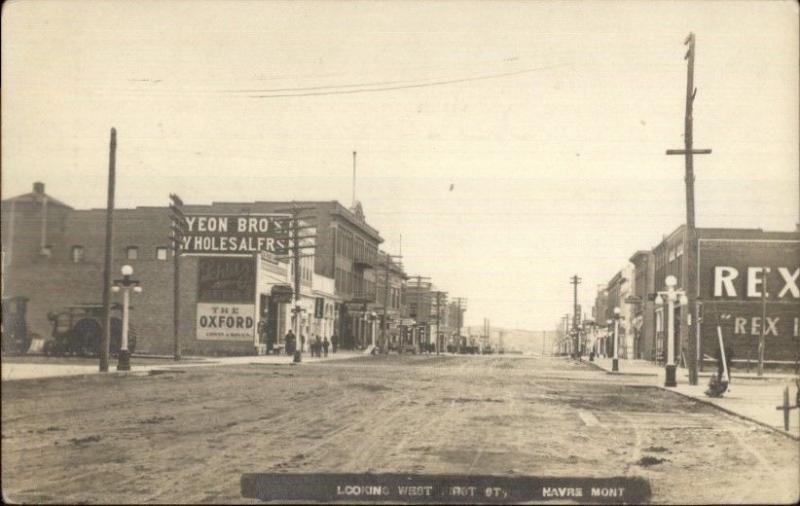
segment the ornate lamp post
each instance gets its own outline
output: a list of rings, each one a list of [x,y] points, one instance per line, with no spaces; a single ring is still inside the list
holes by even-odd
[[[132,279],[133,269],[131,265],[124,265],[121,269],[122,279],[114,279],[111,289],[114,293],[122,290],[123,294],[123,309],[122,332],[120,348],[118,356],[118,360],[117,371],[130,371],[130,354],[128,348],[129,310],[130,290],[139,294],[142,290],[138,280]]]
[[[671,275],[666,277],[665,282],[668,290],[657,292],[656,303],[659,306],[663,306],[665,299],[667,303],[667,362],[665,368],[665,387],[676,387],[676,372],[674,342],[674,305],[677,300],[681,305],[686,306],[689,302],[684,290],[674,290],[677,283],[677,278]]]
[[[615,307],[613,311],[614,316],[613,317],[614,321],[613,348],[612,371],[616,372],[619,371],[618,357],[619,355],[619,321],[621,317],[620,314],[620,307]]]
[[[371,344],[374,348],[376,345],[376,327],[375,323],[379,317],[375,311],[371,311],[367,313],[367,318],[370,323]]]

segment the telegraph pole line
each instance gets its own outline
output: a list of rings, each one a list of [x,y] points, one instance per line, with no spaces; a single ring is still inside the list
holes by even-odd
[[[766,313],[767,280],[767,273],[770,269],[767,267],[762,267],[762,280],[761,299],[762,311],[758,349],[758,365],[757,374],[759,377],[763,376],[765,345],[765,341]]]
[[[573,286],[573,293],[574,297],[573,304],[573,328],[575,348],[575,356],[580,357],[579,327],[579,317],[577,287],[583,281],[578,275],[574,275],[570,278],[570,282]]]
[[[103,275],[103,291],[102,289],[104,320],[104,327],[100,349],[99,372],[107,372],[109,368],[110,341],[111,327],[111,275],[113,255],[113,220],[115,185],[116,133],[115,128],[111,128],[109,150],[108,192],[107,197],[105,251]]]
[[[302,354],[302,345],[300,325],[301,314],[303,310],[300,304],[301,296],[302,274],[300,260],[305,257],[313,257],[313,255],[301,255],[302,250],[315,248],[316,244],[301,245],[301,241],[315,238],[315,235],[300,235],[300,230],[317,228],[313,225],[301,226],[300,221],[316,218],[313,216],[301,216],[302,212],[314,209],[313,207],[300,207],[294,202],[291,208],[279,209],[275,212],[284,212],[291,215],[287,218],[279,221],[288,222],[291,228],[288,235],[290,244],[275,251],[285,258],[291,258],[293,263],[293,283],[292,312],[294,316],[293,329],[296,342],[294,361],[300,362]]]
[[[441,308],[440,310],[442,292],[437,290],[436,295],[436,354],[439,355],[440,353],[440,348],[442,347],[442,343],[444,339],[441,335],[440,329],[441,317]]]
[[[693,104],[697,91],[694,81],[695,35],[690,32],[684,43],[688,48],[685,58],[687,62],[687,75],[684,140],[685,144],[684,149],[670,149],[666,150],[666,155],[684,155],[685,163],[686,209],[686,227],[685,250],[686,266],[683,270],[683,287],[688,299],[688,315],[682,315],[681,328],[687,328],[689,347],[688,359],[689,375],[689,384],[698,385],[698,364],[700,360],[698,314],[696,301],[697,297],[697,245],[695,220],[694,182],[693,155],[698,154],[711,154],[712,149],[693,149]]]
[[[457,304],[458,312],[458,317],[457,348],[457,353],[461,353],[461,329],[463,325],[463,313],[466,309],[466,307],[462,308],[462,304],[466,305],[467,299],[462,297],[458,297],[454,299]]]
[[[385,347],[385,350],[388,354],[388,342],[386,332],[388,329],[388,308],[390,284],[389,280],[390,276],[390,268],[391,264],[394,259],[402,259],[401,255],[389,255],[388,252],[385,256],[385,261],[384,265],[385,269],[385,285],[383,309],[383,318],[381,328],[381,346]]]
[[[418,275],[411,278],[416,279],[417,283],[416,284],[417,289],[416,294],[415,301],[416,307],[416,311],[414,315],[417,331],[419,332],[419,320],[421,313],[421,306],[420,301],[422,297],[422,280],[428,280],[432,278],[425,276]],[[412,329],[412,344],[413,342],[413,331]]]
[[[171,220],[172,235],[168,238],[173,242],[173,323],[174,357],[174,361],[180,361],[181,357],[181,349],[179,337],[180,307],[180,257],[182,253],[182,239],[185,234],[187,226],[185,216],[183,212],[183,200],[176,194],[170,194],[171,205],[169,206],[172,213]]]

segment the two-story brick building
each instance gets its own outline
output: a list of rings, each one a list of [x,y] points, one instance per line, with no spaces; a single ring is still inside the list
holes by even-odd
[[[763,331],[765,342],[765,362],[774,364],[796,363],[800,357],[800,231],[766,231],[758,229],[697,228],[697,284],[694,288],[698,302],[697,309],[691,312],[679,303],[674,304],[674,338],[675,356],[679,365],[685,364],[690,353],[698,353],[689,349],[690,318],[699,318],[700,324],[696,329],[701,359],[707,364],[714,359],[718,346],[717,325],[730,343],[737,364],[754,363],[758,358],[758,343]],[[633,357],[663,362],[666,356],[667,336],[667,306],[655,304],[655,293],[666,290],[665,279],[671,275],[677,279],[676,290],[686,290],[687,266],[685,262],[685,225],[680,225],[651,249],[638,251],[629,259],[633,266],[631,295],[626,304],[631,309],[630,324],[624,327],[633,333]],[[596,301],[597,309],[605,309],[608,317],[609,307],[627,302],[617,293],[616,286],[622,287],[619,273],[610,281]]]
[[[309,208],[301,213],[317,247],[305,251],[301,262],[300,327],[303,334],[330,337],[336,332],[344,349],[367,344],[377,332],[374,309],[378,308],[375,271],[380,234],[366,223],[360,203],[349,209],[334,201],[315,202],[217,202],[207,205],[185,205],[183,211],[192,222],[192,237],[186,239],[190,254],[181,257],[180,312],[179,333],[184,353],[253,353],[260,341],[255,329],[259,320],[267,319],[272,342],[278,344],[293,321],[285,291],[292,286],[294,265],[279,253],[280,237],[285,236],[285,210],[294,206]],[[101,303],[106,209],[77,210],[45,193],[43,183],[35,183],[33,192],[2,201],[3,297],[19,295],[29,297],[28,316],[30,330],[47,337],[50,333],[48,314],[79,303]],[[145,290],[132,300],[131,324],[138,330],[137,350],[165,354],[173,349],[173,256],[169,241],[171,217],[167,206],[114,210],[112,275],[116,276],[123,264],[130,264]],[[229,333],[220,329],[201,329],[201,322],[217,321],[209,311],[245,311],[246,330]]]

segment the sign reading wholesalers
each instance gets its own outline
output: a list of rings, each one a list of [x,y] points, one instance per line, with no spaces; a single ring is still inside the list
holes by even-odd
[[[254,341],[255,333],[255,304],[210,303],[197,303],[196,335],[198,340]]]
[[[250,254],[261,251],[273,253],[285,251],[288,241],[289,226],[285,215],[238,215],[186,214],[186,229],[182,238],[182,251],[186,254]]]

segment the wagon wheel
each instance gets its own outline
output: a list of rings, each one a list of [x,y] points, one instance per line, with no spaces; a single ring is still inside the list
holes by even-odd
[[[71,351],[82,356],[98,355],[103,329],[98,321],[90,318],[86,318],[78,321],[75,325],[71,333],[70,346]]]

